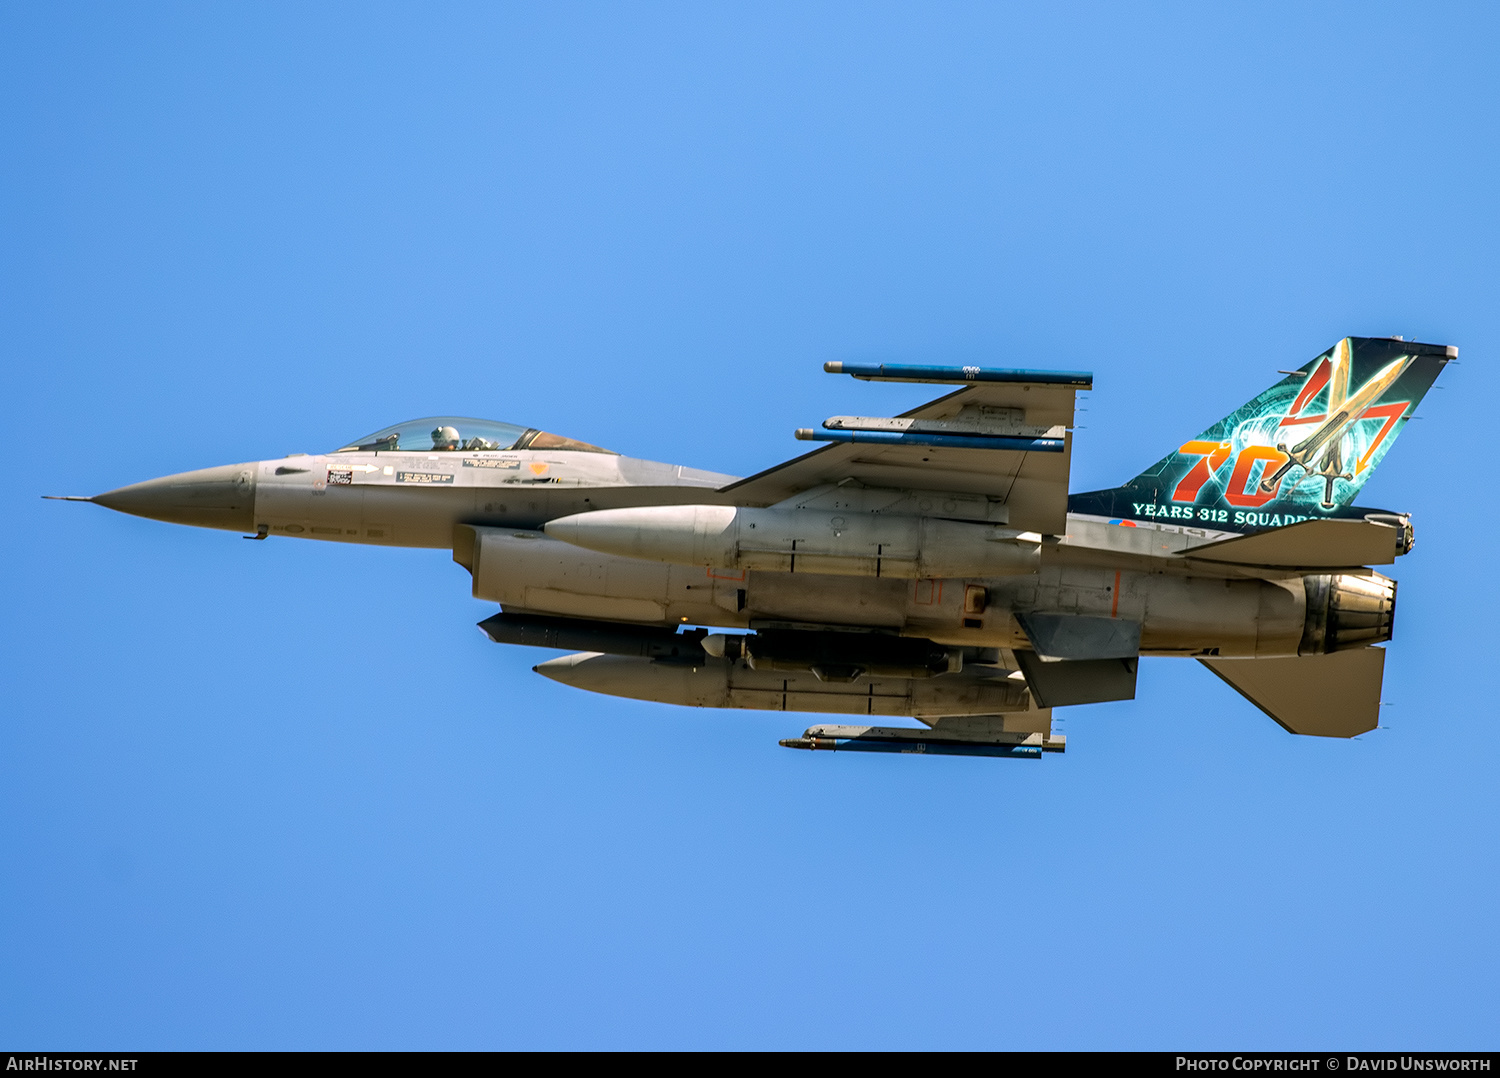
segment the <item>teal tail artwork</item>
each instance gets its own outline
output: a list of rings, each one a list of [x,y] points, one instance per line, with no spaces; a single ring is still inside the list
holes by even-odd
[[[1347,337],[1156,463],[1122,487],[1073,495],[1069,500],[1070,512],[1106,517],[1124,525],[1136,520],[1168,521],[1213,530],[1247,533],[1323,517],[1359,517],[1368,512],[1352,504],[1446,363],[1456,357],[1456,348],[1385,338]]]

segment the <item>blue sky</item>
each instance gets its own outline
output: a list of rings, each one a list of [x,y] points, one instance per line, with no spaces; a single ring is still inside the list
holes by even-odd
[[[1495,1047],[1500,964],[1493,486],[1498,18],[1493,5],[293,4],[9,4],[0,9],[0,415],[12,434],[1,538],[0,1043],[18,1048],[1078,1048]],[[1067,712],[1068,755],[1039,763],[787,752],[807,716],[700,712],[581,694],[529,672],[545,653],[492,646],[472,626],[490,613],[444,553],[237,539],[38,499],[219,464],[318,450],[415,415],[465,413],[538,426],[639,456],[746,474],[798,453],[791,431],[836,413],[911,407],[925,390],[826,377],[823,361],[960,362],[1095,371],[1074,454],[1074,490],[1116,485],[1346,334],[1395,334],[1462,347],[1360,500],[1416,516],[1385,685],[1385,728],[1350,743],[1291,738],[1192,662],[1145,661],[1137,700]]]

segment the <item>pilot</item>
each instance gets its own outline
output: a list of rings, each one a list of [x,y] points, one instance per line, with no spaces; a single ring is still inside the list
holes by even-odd
[[[434,450],[443,451],[458,451],[461,446],[461,439],[458,430],[451,426],[440,426],[432,431],[431,435]]]

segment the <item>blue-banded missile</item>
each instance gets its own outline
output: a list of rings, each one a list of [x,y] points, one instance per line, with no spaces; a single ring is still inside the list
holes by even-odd
[[[931,730],[914,728],[840,725],[817,725],[807,729],[801,737],[781,740],[780,744],[785,747],[808,750],[879,752],[890,753],[960,755],[1025,758],[1039,758],[1043,752],[1065,752],[1065,737],[1037,732],[1009,732],[999,728],[983,733],[955,733],[939,727]]]
[[[927,755],[947,755],[1041,759],[1043,747],[1027,745],[1001,745],[958,741],[867,738],[807,738],[780,739],[781,746],[795,749],[870,752]]]
[[[937,384],[987,382],[1045,384],[1086,389],[1092,387],[1092,372],[987,368],[975,366],[938,366],[895,364],[860,364],[841,362],[826,362],[824,372],[849,374],[860,380],[932,383]]]
[[[917,432],[871,431],[821,431],[809,428],[800,428],[793,433],[798,440],[840,443],[864,443],[894,445],[908,445],[944,448],[1023,451],[1028,452],[1064,452],[1066,442],[1061,438],[1039,438],[1002,435],[957,435]]]
[[[979,406],[961,410],[957,416],[944,419],[925,419],[908,416],[884,417],[841,415],[831,417],[821,424],[826,430],[880,431],[950,435],[1000,436],[1061,439],[1066,429],[1063,425],[1043,426],[1026,423],[1025,410],[1021,408]]]

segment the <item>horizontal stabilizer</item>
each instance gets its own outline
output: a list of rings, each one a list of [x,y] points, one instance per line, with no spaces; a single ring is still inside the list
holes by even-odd
[[[1369,647],[1322,655],[1269,659],[1199,659],[1203,664],[1291,733],[1327,737],[1352,737],[1377,727],[1385,652],[1381,648]]]
[[[1184,554],[1188,558],[1247,565],[1294,568],[1335,568],[1392,563],[1402,551],[1404,529],[1368,520],[1312,519],[1284,527],[1188,549]]]

